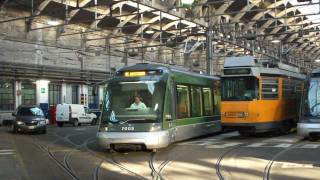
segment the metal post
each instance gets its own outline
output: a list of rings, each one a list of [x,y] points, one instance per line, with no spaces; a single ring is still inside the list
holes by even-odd
[[[160,18],[159,22],[160,20],[160,39],[159,37],[160,41],[160,44],[162,44],[162,11],[160,11],[160,16],[159,14]]]
[[[207,47],[206,52],[207,50],[206,55],[206,70],[208,75],[212,74],[211,73],[211,68],[212,52],[213,48],[212,47],[212,40],[213,38],[212,29],[210,26],[207,28],[206,35],[206,39]]]
[[[98,27],[97,16],[98,18],[97,9],[97,0],[94,1],[95,7],[95,16],[94,14],[95,18],[95,23],[94,21],[95,25],[95,29],[99,28]]]
[[[206,30],[206,42],[207,46],[206,51],[206,72],[209,76],[211,74],[211,70],[212,66],[211,68],[212,54],[213,50],[212,45],[213,36],[212,27],[212,21],[210,17],[210,6],[208,6],[208,10],[207,12],[209,23],[208,21],[208,26]]]
[[[278,53],[280,64],[282,61],[282,42],[280,42],[279,45],[279,52],[278,50],[279,55]]]
[[[108,71],[110,75],[111,71],[111,54],[110,39],[108,38],[106,39],[107,53],[108,53],[107,66],[106,65],[107,69],[107,73]]]
[[[35,15],[34,14],[34,0],[31,0],[31,16]]]

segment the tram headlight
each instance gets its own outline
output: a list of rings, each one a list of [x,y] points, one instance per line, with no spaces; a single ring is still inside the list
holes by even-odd
[[[108,131],[108,127],[104,127],[102,126],[99,128],[99,132],[104,132]]]
[[[150,130],[152,132],[156,131],[160,131],[161,129],[161,125],[155,125],[151,127]]]

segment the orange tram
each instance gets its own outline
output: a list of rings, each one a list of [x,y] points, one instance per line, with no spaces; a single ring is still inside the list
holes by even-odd
[[[234,57],[226,58],[224,66],[223,73],[221,80],[222,84],[221,121],[224,128],[238,130],[240,134],[247,135],[256,133],[275,132],[287,132],[297,124],[299,113],[299,107],[302,95],[304,83],[306,76],[300,73],[298,68],[280,63],[271,67],[268,64],[258,63],[254,57],[250,56],[244,56],[242,57]]]

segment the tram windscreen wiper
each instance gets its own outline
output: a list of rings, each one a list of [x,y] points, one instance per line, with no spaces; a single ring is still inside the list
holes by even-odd
[[[134,108],[126,108],[127,111],[138,111],[140,109]]]
[[[154,122],[157,120],[155,119],[129,119],[125,121],[121,121],[124,123],[130,123],[128,122],[133,123],[149,123]]]

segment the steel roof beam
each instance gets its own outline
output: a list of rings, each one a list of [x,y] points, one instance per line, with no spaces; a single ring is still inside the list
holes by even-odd
[[[251,3],[250,3],[244,7],[236,14],[234,18],[231,18],[231,22],[239,21],[246,13],[246,11],[247,11],[258,5],[261,1],[262,0],[251,0]]]
[[[98,13],[100,14],[101,14],[101,15],[97,17],[97,18],[90,26],[90,28],[94,28],[96,24],[97,24],[110,14],[111,11],[116,9],[119,8],[121,9],[124,4],[126,4],[126,2],[124,1],[120,1],[122,2],[119,2],[113,5],[107,9],[102,12]]]

